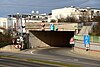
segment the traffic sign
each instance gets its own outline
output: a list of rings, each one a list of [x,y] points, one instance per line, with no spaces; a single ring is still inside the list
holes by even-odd
[[[15,45],[16,50],[17,49],[21,48],[21,45]]]
[[[54,24],[52,22],[50,25],[50,30],[53,31],[54,31]]]
[[[84,35],[84,42],[85,46],[86,44],[90,44],[90,36],[88,35]]]
[[[18,45],[18,48],[21,48],[21,45]]]
[[[75,44],[75,43],[73,36],[70,40],[70,44]]]

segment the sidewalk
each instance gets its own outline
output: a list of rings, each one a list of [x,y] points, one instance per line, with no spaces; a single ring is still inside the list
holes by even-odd
[[[90,50],[88,51],[86,51],[86,49],[84,45],[83,41],[76,41],[75,43],[74,52],[79,54],[92,57],[97,58],[99,58],[100,60],[100,43],[91,43],[90,46]]]

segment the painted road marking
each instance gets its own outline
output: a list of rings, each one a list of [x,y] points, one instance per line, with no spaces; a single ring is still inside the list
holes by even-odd
[[[36,50],[33,50],[29,53],[34,54],[33,52]]]

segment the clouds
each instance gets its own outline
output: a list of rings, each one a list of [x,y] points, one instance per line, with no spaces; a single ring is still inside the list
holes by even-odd
[[[31,13],[32,10],[37,11],[38,9],[41,13],[48,12],[46,13],[51,12],[52,9],[59,8],[66,6],[71,6],[84,7],[88,6],[96,8],[100,8],[100,0],[1,0],[0,3],[0,16],[7,16],[8,14],[17,13],[17,12],[22,13]]]
[[[100,0],[89,0],[89,1],[80,5],[81,8],[81,6],[86,7],[87,6],[96,8],[100,8]]]

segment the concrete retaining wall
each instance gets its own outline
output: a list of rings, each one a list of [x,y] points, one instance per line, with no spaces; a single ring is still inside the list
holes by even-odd
[[[48,45],[39,39],[34,35],[30,32],[29,35],[29,47],[31,48],[44,47],[48,47],[50,45]]]

